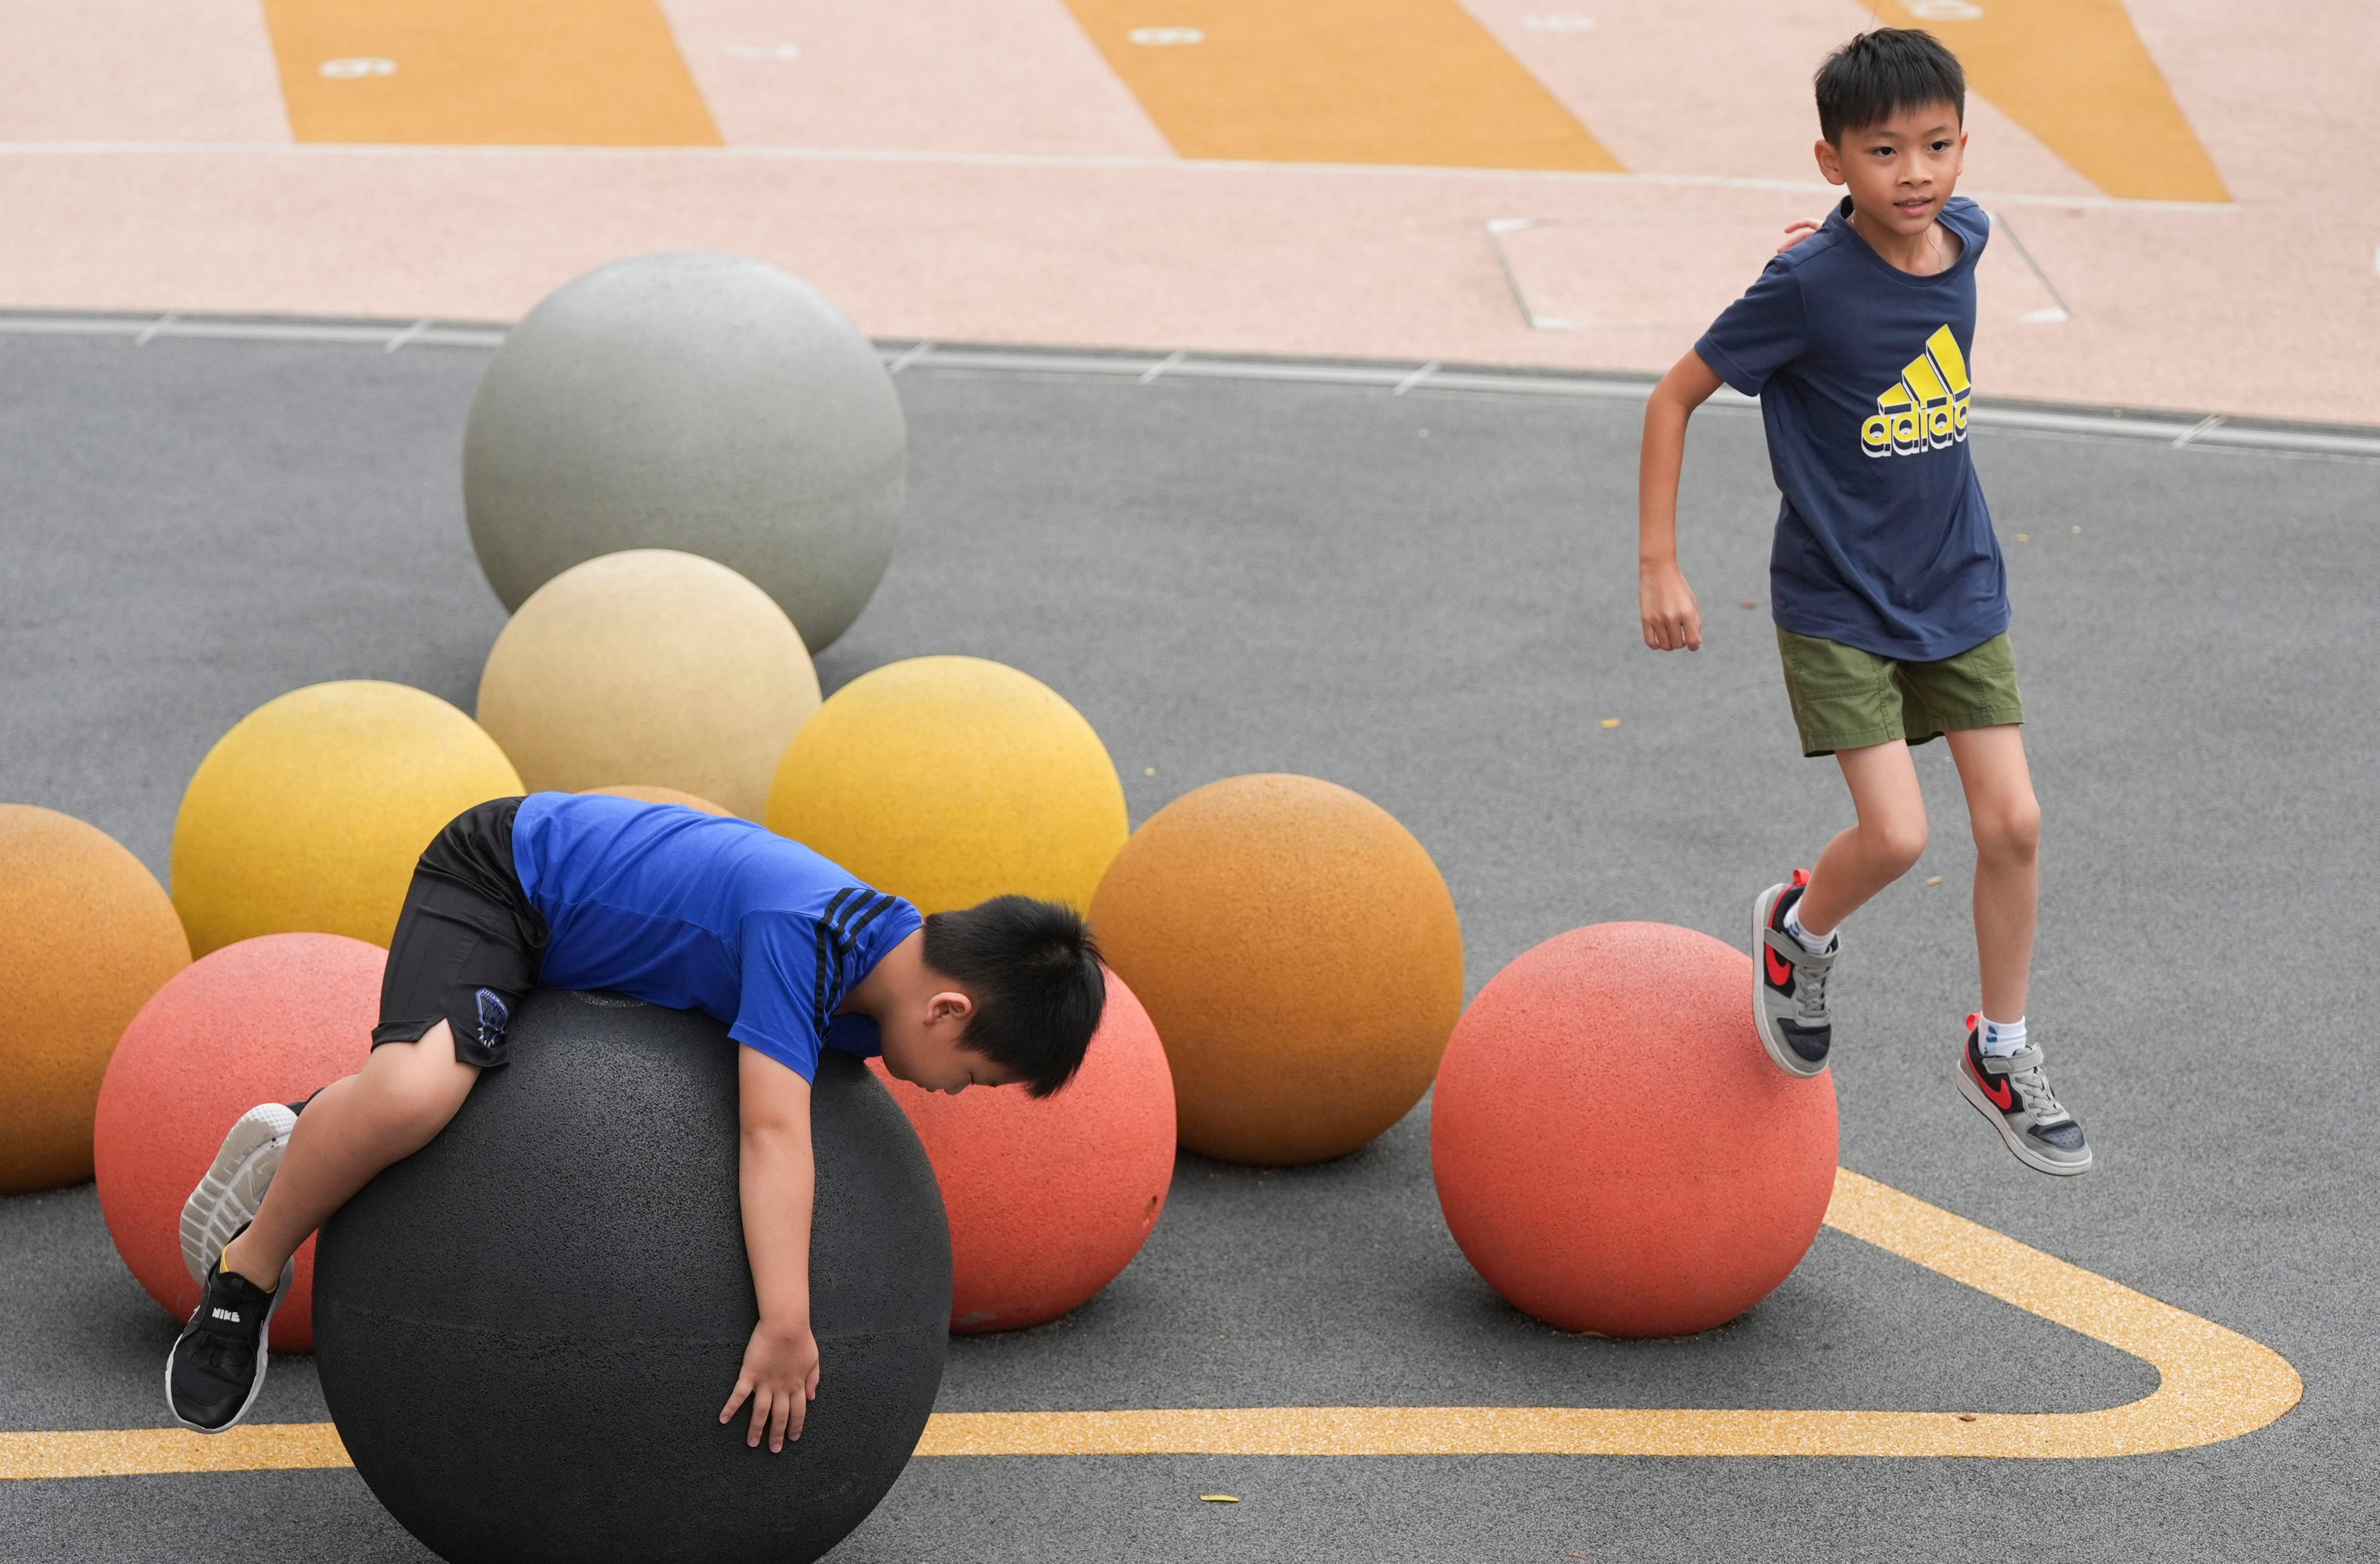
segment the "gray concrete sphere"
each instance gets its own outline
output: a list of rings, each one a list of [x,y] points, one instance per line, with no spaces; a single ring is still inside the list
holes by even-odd
[[[594,557],[632,549],[670,548],[705,556],[739,571],[782,605],[813,654],[839,637],[867,604],[892,553],[905,491],[905,424],[894,389],[870,342],[828,297],[795,277],[759,261],[725,254],[677,251],[613,262],[563,285],[513,329],[486,369],[470,409],[464,451],[464,501],[473,545],[491,586],[510,610],[563,570]]]

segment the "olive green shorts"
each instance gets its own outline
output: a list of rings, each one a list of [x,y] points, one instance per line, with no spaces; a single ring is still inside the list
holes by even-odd
[[[1790,701],[1805,756],[1815,757],[1900,739],[1914,746],[1944,733],[2023,721],[2011,645],[2005,632],[1950,659],[1931,662],[1901,662],[1831,640],[1803,636],[1779,628],[1777,632]]]

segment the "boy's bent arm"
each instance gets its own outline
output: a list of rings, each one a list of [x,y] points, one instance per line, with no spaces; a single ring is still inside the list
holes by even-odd
[[[808,1400],[816,1396],[820,1358],[809,1319],[808,1262],[816,1179],[810,1127],[811,1084],[780,1061],[745,1046],[739,1053],[740,1194],[745,1239],[759,1307],[759,1320],[750,1340],[733,1394],[720,1414],[725,1424],[748,1396],[753,1401],[747,1445],[757,1447],[766,1432],[772,1452],[800,1435]]]
[[[1645,645],[1654,649],[1698,649],[1703,637],[1699,608],[1676,560],[1676,510],[1687,424],[1692,412],[1718,390],[1721,380],[1695,353],[1689,351],[1660,382],[1648,398],[1640,458],[1639,505],[1640,544],[1640,614]]]

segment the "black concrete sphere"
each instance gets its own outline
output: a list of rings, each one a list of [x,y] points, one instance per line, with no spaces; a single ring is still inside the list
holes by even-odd
[[[384,1170],[323,1229],[318,1251],[314,1309],[320,1380],[339,1432],[367,1485],[406,1529],[449,1561],[814,1560],[864,1520],[902,1472],[928,1420],[941,1376],[953,1284],[948,1231],[931,1166],[902,1110],[857,1059],[828,1049],[814,1082],[812,1122],[818,1175],[809,1280],[822,1377],[803,1437],[778,1455],[745,1447],[749,1406],[727,1427],[717,1422],[758,1315],[739,1211],[736,1049],[716,1021],[612,995],[537,990],[518,1009],[506,1068],[484,1072],[453,1122],[422,1152]]]

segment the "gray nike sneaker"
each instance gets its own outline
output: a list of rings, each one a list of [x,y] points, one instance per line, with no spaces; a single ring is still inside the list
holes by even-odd
[[[278,1102],[260,1104],[245,1112],[231,1128],[208,1171],[186,1202],[180,1223],[181,1246],[187,1270],[202,1287],[230,1240],[254,1218],[285,1149],[298,1115],[289,1106]]]
[[[1808,884],[1807,871],[1796,869],[1791,881],[1770,887],[1755,900],[1752,951],[1755,961],[1754,1019],[1766,1052],[1779,1069],[1798,1077],[1813,1077],[1826,1070],[1832,1039],[1826,991],[1831,969],[1841,949],[1839,934],[1830,952],[1823,955],[1810,953],[1786,927],[1786,918]]]
[[[1967,1019],[1969,1033],[1956,1077],[1961,1093],[1998,1130],[2010,1149],[2024,1165],[2049,1175],[2074,1175],[2089,1171],[2094,1158],[2080,1123],[2058,1104],[2042,1070],[2042,1050],[2029,1045],[2004,1058],[1981,1051],[1978,1015]]]

